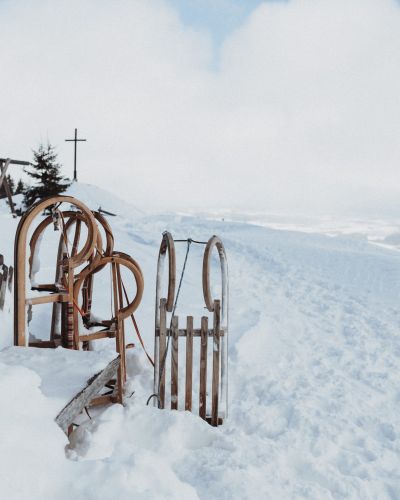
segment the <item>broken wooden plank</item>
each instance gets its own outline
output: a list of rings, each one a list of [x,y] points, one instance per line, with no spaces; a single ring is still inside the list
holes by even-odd
[[[88,406],[93,397],[105,386],[107,382],[115,376],[120,365],[120,358],[119,356],[113,360],[101,371],[89,379],[85,388],[80,391],[61,411],[57,416],[55,420],[65,433],[67,433],[69,427],[73,422],[77,415],[79,415],[86,405]]]
[[[171,409],[178,410],[178,347],[179,343],[178,328],[178,317],[173,315],[171,322],[172,345],[171,360]]]

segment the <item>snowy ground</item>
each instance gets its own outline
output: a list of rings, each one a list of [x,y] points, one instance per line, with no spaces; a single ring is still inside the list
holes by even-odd
[[[74,185],[73,192],[95,210],[99,205],[120,215],[110,219],[116,238],[116,247],[133,255],[143,268],[146,282],[145,298],[136,316],[147,344],[152,352],[156,256],[162,230],[169,229],[175,236],[205,239],[215,233],[222,237],[228,253],[230,272],[230,376],[229,385],[230,415],[225,425],[215,430],[194,415],[146,407],[145,402],[152,389],[152,372],[131,331],[128,339],[138,346],[129,354],[129,393],[135,391],[124,407],[115,405],[79,427],[70,444],[53,420],[50,403],[41,389],[39,375],[32,369],[2,362],[10,350],[0,353],[0,385],[3,398],[0,413],[0,497],[10,499],[110,499],[255,499],[328,498],[400,499],[400,379],[398,368],[400,357],[400,316],[398,303],[400,288],[400,254],[396,248],[399,225],[392,221],[370,224],[366,221],[351,222],[354,231],[346,231],[342,222],[323,227],[307,222],[312,231],[298,230],[273,229],[247,215],[247,223],[213,216],[147,215],[121,202],[93,187]],[[202,248],[192,247],[178,314],[204,315],[201,297],[200,267]],[[4,204],[0,209],[0,250],[10,264],[15,223],[5,212]],[[1,347],[12,344],[11,300],[1,316]],[[40,331],[46,315],[42,315],[32,326]]]

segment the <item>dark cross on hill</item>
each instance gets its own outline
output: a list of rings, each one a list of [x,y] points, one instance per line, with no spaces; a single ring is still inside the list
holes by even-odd
[[[77,181],[77,170],[76,166],[77,150],[77,142],[84,142],[87,140],[85,139],[78,139],[77,135],[77,130],[75,127],[75,134],[74,139],[67,139],[64,141],[69,142],[74,142],[74,175],[73,180],[76,181]]]

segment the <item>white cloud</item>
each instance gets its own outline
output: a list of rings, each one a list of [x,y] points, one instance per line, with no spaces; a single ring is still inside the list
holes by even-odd
[[[230,35],[221,48],[219,70],[209,69],[213,59],[211,38],[183,26],[173,8],[162,1],[94,0],[16,2],[1,4],[0,60],[2,71],[0,103],[1,155],[30,157],[30,148],[47,137],[59,146],[60,158],[71,171],[72,145],[63,142],[76,125],[89,141],[78,148],[79,179],[119,191],[124,197],[142,205],[156,205],[160,207],[204,206],[259,207],[280,210],[336,210],[350,201],[360,203],[372,196],[391,197],[400,194],[399,180],[400,156],[400,9],[394,0],[293,0],[288,3],[269,2],[258,7],[240,29]]]

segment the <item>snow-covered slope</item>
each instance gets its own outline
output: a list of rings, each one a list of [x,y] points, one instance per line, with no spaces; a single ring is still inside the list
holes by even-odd
[[[21,367],[0,365],[3,400],[0,416],[0,482],[4,498],[104,499],[201,498],[222,499],[351,498],[370,499],[400,498],[400,449],[399,384],[400,338],[399,331],[400,253],[368,243],[367,239],[278,230],[242,223],[193,216],[167,215],[147,215],[102,193],[99,200],[90,187],[76,184],[73,194],[98,209],[98,204],[119,215],[110,219],[116,238],[116,248],[131,253],[144,269],[146,295],[136,316],[147,344],[152,351],[156,259],[162,230],[168,229],[177,237],[206,240],[213,234],[220,234],[227,249],[230,271],[230,378],[229,383],[230,415],[225,425],[215,430],[191,413],[158,410],[144,405],[152,389],[152,371],[138,346],[129,356],[130,391],[134,392],[124,408],[115,404],[92,421],[85,422],[74,434],[65,458],[62,444],[66,440],[51,419],[38,374]],[[204,315],[201,293],[201,262],[203,247],[192,247],[177,314]],[[11,256],[14,220],[1,214],[0,252]],[[181,264],[185,246],[181,244],[178,257]],[[138,343],[128,326],[128,340]],[[106,301],[99,312],[106,315]],[[1,329],[2,338],[12,338]],[[6,314],[0,316],[3,326]],[[25,481],[21,482],[21,467]]]

